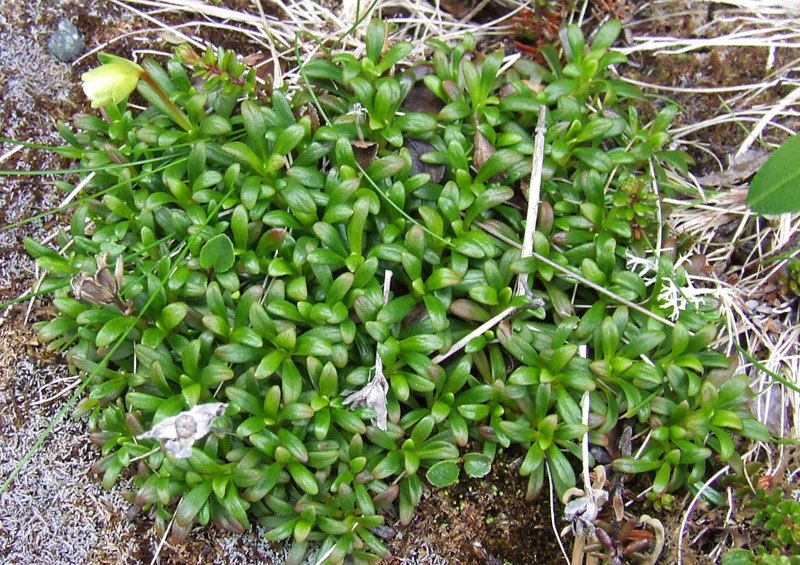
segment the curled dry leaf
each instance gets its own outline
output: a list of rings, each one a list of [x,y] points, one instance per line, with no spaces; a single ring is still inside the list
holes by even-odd
[[[118,296],[122,284],[123,266],[123,259],[121,255],[117,257],[114,276],[112,275],[107,263],[108,259],[108,253],[103,253],[97,257],[97,273],[93,276],[84,272],[79,273],[71,279],[70,284],[75,298],[95,304],[105,306],[115,306],[125,315],[131,314],[133,308],[132,303],[128,301],[123,303]]]
[[[157,424],[149,431],[137,436],[138,440],[155,439],[166,441],[162,446],[176,458],[187,458],[191,456],[191,448],[196,441],[206,436],[211,431],[211,424],[214,420],[223,415],[227,407],[227,403],[209,403],[196,406],[189,410],[163,420]]]
[[[353,392],[349,394],[344,398],[343,405],[347,406],[352,404],[351,408],[366,407],[375,410],[378,417],[371,419],[372,424],[385,431],[387,430],[387,417],[388,413],[386,396],[388,392],[389,386],[381,371],[376,373],[372,381],[359,391]]]
[[[576,536],[582,536],[585,531],[595,532],[595,522],[600,509],[608,500],[608,493],[603,489],[606,481],[605,469],[601,464],[595,468],[595,482],[588,488],[588,492],[574,487],[567,490],[564,494],[562,502],[565,504],[564,517],[566,521],[571,523]]]
[[[514,94],[522,94],[521,89],[514,85],[520,83],[522,84],[533,93],[537,94],[543,91],[545,87],[545,85],[525,79],[514,84],[510,83],[506,83],[501,86],[498,92],[498,98],[502,100]]]
[[[354,140],[350,142],[357,162],[363,169],[367,169],[376,157],[378,149],[378,144],[372,141]]]
[[[473,157],[473,161],[476,169],[480,170],[486,162],[496,151],[494,147],[480,131],[476,129],[474,136]]]

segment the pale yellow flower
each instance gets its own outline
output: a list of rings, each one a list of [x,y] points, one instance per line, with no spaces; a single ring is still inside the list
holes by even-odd
[[[102,65],[85,73],[81,77],[84,91],[89,99],[93,108],[100,108],[112,103],[116,104],[125,99],[135,89],[139,79],[144,71],[142,67],[137,64],[125,59],[109,55],[104,55]]]

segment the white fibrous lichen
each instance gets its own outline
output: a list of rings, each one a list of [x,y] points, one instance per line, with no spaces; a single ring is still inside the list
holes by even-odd
[[[193,446],[196,441],[206,436],[211,430],[211,422],[223,415],[227,407],[226,403],[209,403],[196,406],[189,410],[163,420],[154,426],[150,431],[137,436],[138,440],[151,439],[156,439],[164,441],[163,447],[176,458],[187,458],[191,456]]]
[[[697,308],[701,306],[705,289],[696,288],[685,274],[681,266],[690,262],[688,256],[682,256],[676,259],[671,270],[672,277],[659,272],[659,258],[655,256],[647,257],[639,257],[627,249],[626,254],[626,268],[640,276],[648,288],[659,282],[661,287],[656,297],[659,306],[665,310],[666,317],[673,321],[677,321],[681,313],[689,307]],[[677,273],[682,273],[679,283]]]

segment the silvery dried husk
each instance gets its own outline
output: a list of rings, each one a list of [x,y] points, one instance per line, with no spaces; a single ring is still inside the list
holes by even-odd
[[[373,380],[365,386],[359,391],[353,392],[347,395],[343,401],[343,405],[347,406],[352,404],[351,408],[362,407],[367,407],[373,409],[377,413],[377,417],[371,420],[372,424],[385,431],[387,430],[387,401],[386,396],[388,392],[389,385],[382,373],[378,372]]]
[[[193,443],[207,435],[211,430],[211,424],[214,420],[223,415],[228,405],[224,403],[209,403],[196,406],[189,410],[163,420],[157,424],[149,431],[139,435],[136,439],[156,439],[164,441],[163,447],[176,458],[187,458],[191,456]]]

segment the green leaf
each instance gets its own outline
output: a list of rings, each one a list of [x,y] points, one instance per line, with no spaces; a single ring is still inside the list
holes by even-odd
[[[495,176],[510,169],[525,158],[520,152],[512,149],[500,149],[490,156],[483,165],[474,180],[479,183],[484,183]]]
[[[213,479],[209,479],[200,483],[183,496],[176,510],[175,519],[177,524],[182,527],[186,527],[190,525],[202,508],[207,502],[213,487]]]
[[[233,266],[235,259],[234,247],[229,237],[224,234],[218,234],[207,241],[200,252],[200,264],[205,270],[213,267],[216,272],[224,272],[228,270]]]
[[[464,455],[464,470],[470,477],[479,478],[486,476],[490,472],[492,464],[492,458],[482,453],[468,453]]]
[[[305,135],[305,127],[301,124],[293,124],[281,132],[276,141],[273,150],[275,154],[284,156],[289,154],[302,140]]]
[[[391,155],[374,160],[367,169],[367,174],[375,181],[386,179],[400,172],[407,164],[406,160],[401,155]]]
[[[378,64],[387,35],[386,24],[381,20],[376,18],[371,20],[367,28],[366,41],[366,52],[367,58],[371,60],[373,64]]]
[[[737,432],[742,436],[757,441],[768,443],[772,441],[772,438],[768,429],[762,422],[752,418],[744,418],[742,421],[742,428]]]
[[[612,19],[603,25],[597,32],[592,42],[591,46],[592,50],[606,50],[612,46],[621,32],[622,25],[619,19]]]
[[[105,323],[98,333],[95,341],[96,347],[106,347],[116,340],[128,327],[131,323],[131,319],[121,316],[112,319]]]
[[[440,461],[432,466],[426,473],[426,477],[431,484],[437,487],[442,488],[449,486],[458,481],[459,473],[459,468],[456,463],[448,461]]]
[[[661,462],[657,461],[632,458],[616,458],[612,464],[614,470],[624,473],[631,474],[643,473],[657,469],[661,466]]]
[[[776,149],[752,179],[747,197],[747,201],[753,211],[762,214],[781,214],[800,210],[800,161],[797,157],[800,153],[800,133],[788,138],[777,150]]]
[[[220,360],[232,363],[251,363],[261,358],[262,354],[260,350],[253,348],[249,346],[237,343],[229,343],[216,348],[215,354]]]
[[[240,163],[247,165],[254,171],[261,174],[263,169],[263,164],[261,160],[252,149],[242,142],[229,142],[222,146],[222,150]]]
[[[314,476],[303,464],[296,461],[290,461],[288,464],[288,469],[292,478],[301,489],[312,496],[316,496],[319,492],[318,484]]]
[[[186,316],[189,309],[186,303],[180,302],[176,302],[166,306],[162,311],[160,317],[161,324],[166,331],[170,330],[177,326]]]

